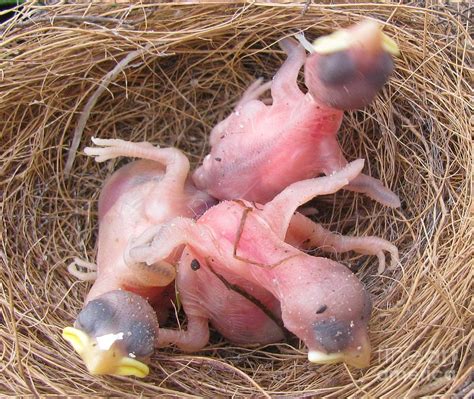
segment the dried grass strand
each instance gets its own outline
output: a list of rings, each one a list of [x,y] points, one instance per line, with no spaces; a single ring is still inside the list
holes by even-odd
[[[71,171],[78,147],[80,143],[83,131],[91,112],[97,101],[102,94],[107,88],[112,81],[116,78],[118,74],[122,73],[129,63],[133,61],[151,49],[152,45],[148,44],[142,49],[131,52],[120,61],[111,71],[107,73],[98,85],[99,86],[95,92],[90,97],[80,115],[74,134],[64,170],[64,175],[67,177]]]

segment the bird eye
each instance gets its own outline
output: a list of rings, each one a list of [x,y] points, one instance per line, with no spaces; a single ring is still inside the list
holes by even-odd
[[[378,91],[386,82],[391,74],[393,70],[394,66],[393,60],[390,54],[386,53],[381,53],[374,61],[371,69],[365,73],[367,79],[367,83],[375,90],[373,91]]]
[[[136,357],[141,358],[150,356],[154,350],[155,330],[155,326],[150,322],[136,321],[129,327],[130,329],[129,333],[125,334],[125,344],[129,352],[133,353]]]
[[[351,329],[348,323],[344,321],[323,320],[314,324],[313,329],[317,340],[324,349],[329,353],[343,351],[353,339]]]
[[[79,314],[75,324],[76,327],[87,334],[91,337],[96,337],[109,334],[124,334],[120,340],[120,344],[127,353],[133,353],[135,357],[142,358],[150,356],[153,352],[157,325],[156,315],[154,311],[145,299],[135,294],[121,290],[115,290],[102,295],[98,298],[89,302]]]
[[[115,310],[106,299],[99,298],[89,302],[79,314],[75,323],[75,327],[85,332],[91,336],[101,335],[103,333],[108,333],[111,331],[103,331],[107,320],[111,319],[115,313]]]
[[[354,78],[357,72],[357,67],[353,60],[350,56],[347,51],[342,51],[331,54],[320,56],[318,62],[318,69],[319,79],[325,84],[333,86],[334,85],[341,85],[350,81]]]

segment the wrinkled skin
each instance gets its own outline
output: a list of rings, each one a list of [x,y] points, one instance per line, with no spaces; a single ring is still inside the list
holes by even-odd
[[[279,43],[289,57],[275,75],[273,81],[263,84],[259,79],[247,89],[231,115],[214,127],[210,135],[211,152],[192,176],[196,186],[221,200],[239,198],[266,204],[290,184],[323,174],[330,175],[347,164],[336,138],[343,116],[343,110],[360,108],[369,104],[388,78],[393,68],[393,62],[390,54],[383,47],[383,36],[377,26],[371,23],[363,23],[349,29],[349,39],[342,37],[348,44],[348,48],[323,54],[314,52],[307,57],[304,48],[291,39],[284,39]],[[398,197],[375,178],[362,174],[348,184],[345,189],[364,193],[382,204],[392,207],[401,206]],[[305,81],[308,91],[305,95],[296,84],[299,71],[303,64],[305,69]],[[267,89],[271,89],[271,106],[258,99]]]
[[[150,228],[164,223],[178,216],[197,217],[215,202],[210,196],[196,189],[188,177],[189,161],[179,150],[172,148],[163,149],[155,147],[148,143],[131,143],[120,140],[93,140],[97,147],[86,148],[85,152],[100,162],[121,156],[144,158],[126,165],[118,170],[106,182],[99,197],[99,225],[98,250],[96,271],[91,274],[95,281],[85,301],[84,307],[76,320],[75,329],[69,328],[64,335],[80,354],[92,374],[112,374],[144,376],[149,370],[141,361],[147,359],[152,353],[158,331],[159,321],[165,319],[170,303],[170,296],[174,294],[174,285],[170,285],[176,275],[175,266],[181,253],[180,248],[167,256],[166,261],[155,265],[145,265],[133,258],[123,256],[134,238],[143,234]],[[108,349],[97,350],[100,338],[111,334],[117,337]],[[73,274],[83,277],[74,264],[69,267]],[[93,267],[77,260],[79,266]],[[118,337],[122,332],[125,337]]]
[[[187,244],[178,269],[177,284],[183,306],[188,318],[188,330],[160,330],[158,345],[174,344],[185,350],[198,350],[208,342],[208,320],[224,335],[237,342],[245,340],[262,343],[273,342],[282,338],[283,332],[277,321],[281,318],[285,328],[302,339],[309,349],[308,359],[316,363],[346,362],[357,367],[367,367],[370,356],[370,346],[367,335],[367,328],[371,307],[370,300],[363,286],[352,272],[340,264],[325,258],[310,256],[284,241],[286,235],[291,235],[290,240],[296,243],[305,231],[298,226],[290,233],[288,229],[297,207],[318,195],[333,193],[357,177],[363,166],[363,160],[357,160],[333,175],[294,183],[264,206],[241,200],[223,202],[209,209],[197,222],[187,218],[177,218],[163,226],[157,227],[153,239],[148,235],[137,239],[129,255],[149,264],[158,264],[182,244]],[[323,240],[330,238],[335,245],[349,251],[353,239],[344,236],[342,240],[326,231]],[[239,314],[232,305],[239,294],[241,303],[247,300],[247,308]],[[352,246],[357,250],[364,248],[370,253],[373,242],[358,242]],[[248,295],[244,296],[228,288],[232,283],[240,286]],[[249,300],[248,296],[258,299],[260,306]],[[272,318],[263,309],[271,312]],[[262,339],[267,333],[268,339]]]

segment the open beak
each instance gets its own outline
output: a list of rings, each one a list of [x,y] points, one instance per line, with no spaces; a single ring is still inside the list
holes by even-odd
[[[378,23],[367,20],[351,28],[337,31],[331,34],[316,39],[312,44],[313,52],[321,54],[329,54],[348,49],[352,47],[360,47],[370,52],[376,52],[382,49],[394,56],[398,56],[400,53],[398,46],[395,41],[382,32]]]
[[[370,342],[365,334],[359,345],[354,349],[333,353],[326,353],[315,350],[310,350],[308,353],[308,360],[313,363],[318,364],[326,364],[339,363],[343,362],[351,366],[358,368],[365,368],[369,366],[370,362],[371,351]]]
[[[149,369],[147,365],[133,358],[123,355],[122,351],[118,349],[114,343],[119,338],[118,333],[114,338],[113,334],[109,334],[113,338],[105,345],[94,338],[90,338],[84,331],[71,327],[65,327],[62,333],[63,338],[70,343],[83,360],[89,372],[93,375],[110,375],[133,376],[143,378],[149,374]]]

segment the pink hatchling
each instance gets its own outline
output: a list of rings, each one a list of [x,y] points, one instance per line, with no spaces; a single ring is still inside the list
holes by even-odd
[[[196,189],[188,177],[189,163],[185,155],[175,148],[158,148],[148,143],[132,143],[121,140],[92,139],[98,147],[86,148],[85,152],[100,162],[122,156],[143,158],[128,164],[118,170],[106,182],[99,197],[99,228],[97,266],[78,260],[68,268],[76,276],[95,281],[85,301],[83,309],[78,316],[74,328],[68,327],[63,330],[63,337],[70,342],[83,359],[89,371],[94,374],[131,375],[142,377],[148,375],[148,367],[143,363],[153,352],[160,319],[165,315],[170,304],[168,296],[174,294],[174,285],[168,287],[175,277],[175,265],[181,253],[178,248],[157,264],[145,265],[135,258],[124,256],[135,237],[145,235],[147,230],[170,220],[177,216],[197,217],[216,202],[206,194]],[[97,269],[93,272],[83,273],[78,271],[76,265]]]
[[[161,329],[156,343],[160,346],[174,344],[186,351],[199,350],[206,345],[209,335],[208,325],[209,321],[225,336],[237,343],[267,343],[281,340],[286,329],[298,336],[309,348],[308,358],[311,362],[320,363],[344,362],[359,367],[367,367],[370,356],[370,346],[367,334],[367,325],[371,310],[371,302],[363,286],[354,274],[341,264],[326,258],[311,256],[284,241],[285,237],[294,244],[299,244],[302,237],[310,237],[316,245],[327,241],[334,251],[355,250],[362,253],[383,254],[386,242],[372,237],[354,238],[335,235],[314,224],[307,224],[303,216],[294,217],[295,209],[316,196],[334,193],[357,177],[362,169],[364,160],[356,160],[330,176],[311,179],[291,184],[265,206],[242,200],[225,201],[211,208],[197,220],[179,217],[155,229],[155,235],[147,234],[137,239],[129,252],[130,256],[152,265],[158,265],[185,243],[186,247],[178,267],[177,284],[182,304],[188,318],[188,329],[178,331]],[[293,231],[288,231],[291,222]]]
[[[396,54],[398,49],[395,43],[383,34],[376,23],[367,21],[319,39],[312,45],[306,42],[311,53],[308,57],[303,47],[290,38],[279,42],[288,57],[271,82],[263,84],[259,79],[248,88],[230,116],[214,127],[210,135],[211,152],[192,176],[196,186],[221,200],[240,198],[265,204],[292,183],[324,174],[329,175],[347,164],[336,138],[343,116],[343,110],[357,109],[369,104],[387,80],[393,69],[392,54]],[[385,205],[392,207],[400,206],[399,198],[377,179],[361,174],[344,188],[363,193]],[[298,71],[304,65],[307,94],[301,91],[297,83]],[[267,89],[271,90],[271,106],[258,99]]]

